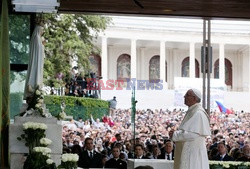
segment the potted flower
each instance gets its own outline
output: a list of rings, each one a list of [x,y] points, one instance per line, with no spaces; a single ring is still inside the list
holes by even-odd
[[[76,154],[63,154],[62,156],[62,160],[61,165],[58,166],[58,168],[69,169],[76,169],[77,167],[77,162],[79,158],[80,157]]]
[[[28,155],[23,167],[23,169],[56,169],[56,166],[54,162],[50,158],[51,149],[50,149],[46,147],[34,147],[32,152]]]
[[[46,138],[41,138],[40,140],[40,144],[42,147],[46,147],[52,143],[52,141],[50,139]]]
[[[250,162],[242,162],[226,161],[209,161],[210,167],[210,169],[249,169],[250,167]]]
[[[46,136],[45,133],[46,128],[47,130],[47,125],[46,125],[43,123],[29,122],[27,122],[23,124],[23,128],[24,134],[17,138],[20,142],[23,138],[26,142],[25,144],[29,149],[29,153],[31,153],[34,147],[41,145],[40,140]]]

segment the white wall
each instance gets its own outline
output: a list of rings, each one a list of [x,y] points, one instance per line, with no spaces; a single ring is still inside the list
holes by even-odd
[[[152,90],[137,90],[136,93],[136,100],[138,101],[137,105],[137,109],[171,109],[175,108],[174,103],[175,91],[173,90],[158,90],[160,91]],[[225,92],[224,94],[224,98],[223,103],[225,107],[240,111],[242,110],[250,112],[250,106],[249,102],[250,94],[249,92]],[[113,98],[113,96],[116,96],[118,102],[117,104],[117,108],[119,108],[126,109],[131,108],[131,100],[132,92],[133,91],[124,89],[125,90],[106,90],[102,91],[102,99],[107,100],[109,100]],[[213,104],[215,103],[210,103]]]
[[[250,70],[249,63],[249,47],[245,49],[242,52],[242,71],[243,69],[242,74],[242,85],[243,91],[250,91],[249,88],[250,79],[249,76],[250,71],[248,70]]]

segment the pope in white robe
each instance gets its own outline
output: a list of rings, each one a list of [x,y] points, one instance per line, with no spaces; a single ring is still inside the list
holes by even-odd
[[[191,89],[187,91],[184,97],[185,100],[185,104],[189,107],[183,120],[178,130],[174,131],[170,131],[170,136],[176,144],[174,164],[174,169],[209,169],[209,165],[206,146],[205,143],[205,137],[211,134],[209,121],[209,117],[208,115],[199,103],[201,99],[201,92],[196,89]]]

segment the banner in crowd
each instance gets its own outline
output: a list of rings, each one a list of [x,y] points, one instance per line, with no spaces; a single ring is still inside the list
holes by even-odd
[[[186,105],[184,103],[184,96],[188,89],[193,88],[195,88],[201,91],[202,94],[202,90],[203,80],[202,78],[189,78],[179,77],[175,77],[174,82],[175,85],[174,104],[177,107],[186,107]],[[217,109],[216,99],[217,100],[223,102],[224,98],[224,93],[226,89],[226,87],[223,82],[219,79],[210,79],[211,84],[210,87],[211,87],[210,94],[210,101],[211,105],[210,105],[212,109]]]

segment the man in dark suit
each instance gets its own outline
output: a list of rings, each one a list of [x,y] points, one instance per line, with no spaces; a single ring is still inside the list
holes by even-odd
[[[136,144],[135,147],[135,159],[149,159],[145,156],[144,155],[144,148],[142,144]]]
[[[239,161],[250,162],[250,145],[248,144],[244,145],[244,147],[242,149],[243,156],[237,159],[236,161]]]
[[[174,155],[173,146],[173,142],[171,140],[167,140],[169,141],[166,141],[165,145],[162,151],[161,150],[161,155],[158,156],[158,159],[161,159],[174,160]]]
[[[115,146],[112,148],[112,152],[113,158],[112,158],[106,162],[105,167],[106,168],[112,168],[123,169],[127,169],[127,163],[119,158],[120,154],[120,148]]]
[[[160,149],[159,151],[158,145],[152,145],[152,155],[149,157],[152,159],[158,159],[159,153],[160,155]]]
[[[122,134],[118,133],[115,135],[116,141],[115,141],[111,144],[111,148],[113,148],[114,147],[116,143],[122,143],[120,144],[124,143],[122,141],[121,135]]]
[[[226,146],[224,142],[219,142],[217,147],[218,149],[218,155],[213,158],[212,160],[219,161],[234,161],[234,159],[230,156],[227,154],[227,150]]]
[[[94,150],[93,139],[91,138],[86,138],[85,141],[85,146],[86,150],[83,151],[79,156],[78,167],[87,168],[102,168],[102,158],[101,154],[95,151]]]

